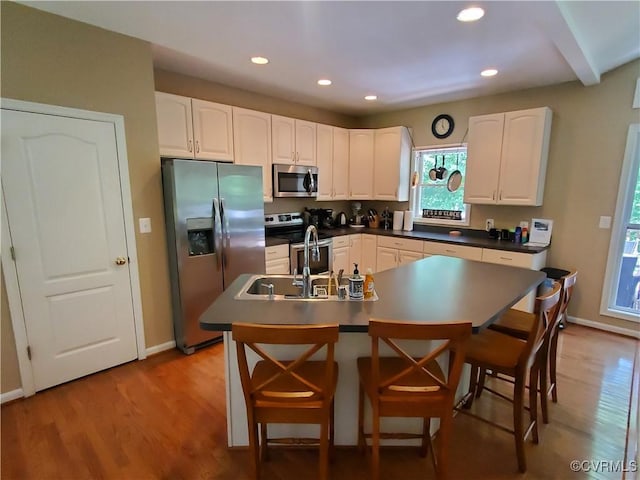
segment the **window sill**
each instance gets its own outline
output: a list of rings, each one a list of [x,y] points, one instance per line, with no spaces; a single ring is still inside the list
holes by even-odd
[[[433,219],[415,218],[414,216],[413,223],[423,225],[442,226],[448,226],[469,227],[469,220],[457,221],[453,220],[437,219]]]
[[[602,308],[599,314],[606,316],[620,319],[630,321],[637,323],[640,323],[640,312],[629,309],[621,309],[610,307],[608,308]]]

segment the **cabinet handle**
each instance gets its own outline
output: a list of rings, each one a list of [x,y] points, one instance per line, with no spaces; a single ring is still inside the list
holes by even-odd
[[[197,139],[195,142],[196,149],[196,153],[199,153],[200,151],[199,142]]]
[[[455,250],[445,249],[445,252],[450,253],[456,253],[456,251]]]
[[[495,200],[496,192],[497,191],[493,191],[492,194],[492,200]]]
[[[500,191],[499,195],[499,199],[501,202],[502,198],[502,191]]]
[[[193,152],[193,149],[192,140],[188,140],[188,150],[189,152]]]
[[[295,154],[296,153],[292,151],[291,154],[292,161],[295,163],[296,159]]]
[[[502,260],[511,261],[514,259],[507,257],[503,257],[501,255],[500,259]]]

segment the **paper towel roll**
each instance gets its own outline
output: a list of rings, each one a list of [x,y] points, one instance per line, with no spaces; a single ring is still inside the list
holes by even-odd
[[[413,212],[409,210],[408,210],[404,212],[403,230],[408,231],[412,231],[413,229]]]
[[[402,211],[394,211],[393,214],[393,222],[392,229],[395,230],[402,230],[404,212]]]

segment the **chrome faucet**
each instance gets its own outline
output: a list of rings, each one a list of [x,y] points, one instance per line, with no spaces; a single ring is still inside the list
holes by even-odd
[[[304,264],[302,272],[302,298],[311,298],[311,279],[309,263],[309,252],[311,237],[313,236],[312,260],[316,262],[320,260],[320,254],[318,244],[318,233],[316,227],[313,225],[309,225],[306,230],[304,240]]]

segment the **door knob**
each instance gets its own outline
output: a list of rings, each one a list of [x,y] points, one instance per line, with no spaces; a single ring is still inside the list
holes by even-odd
[[[117,257],[115,261],[115,264],[121,266],[121,265],[125,265],[127,262],[127,261],[126,257]]]

